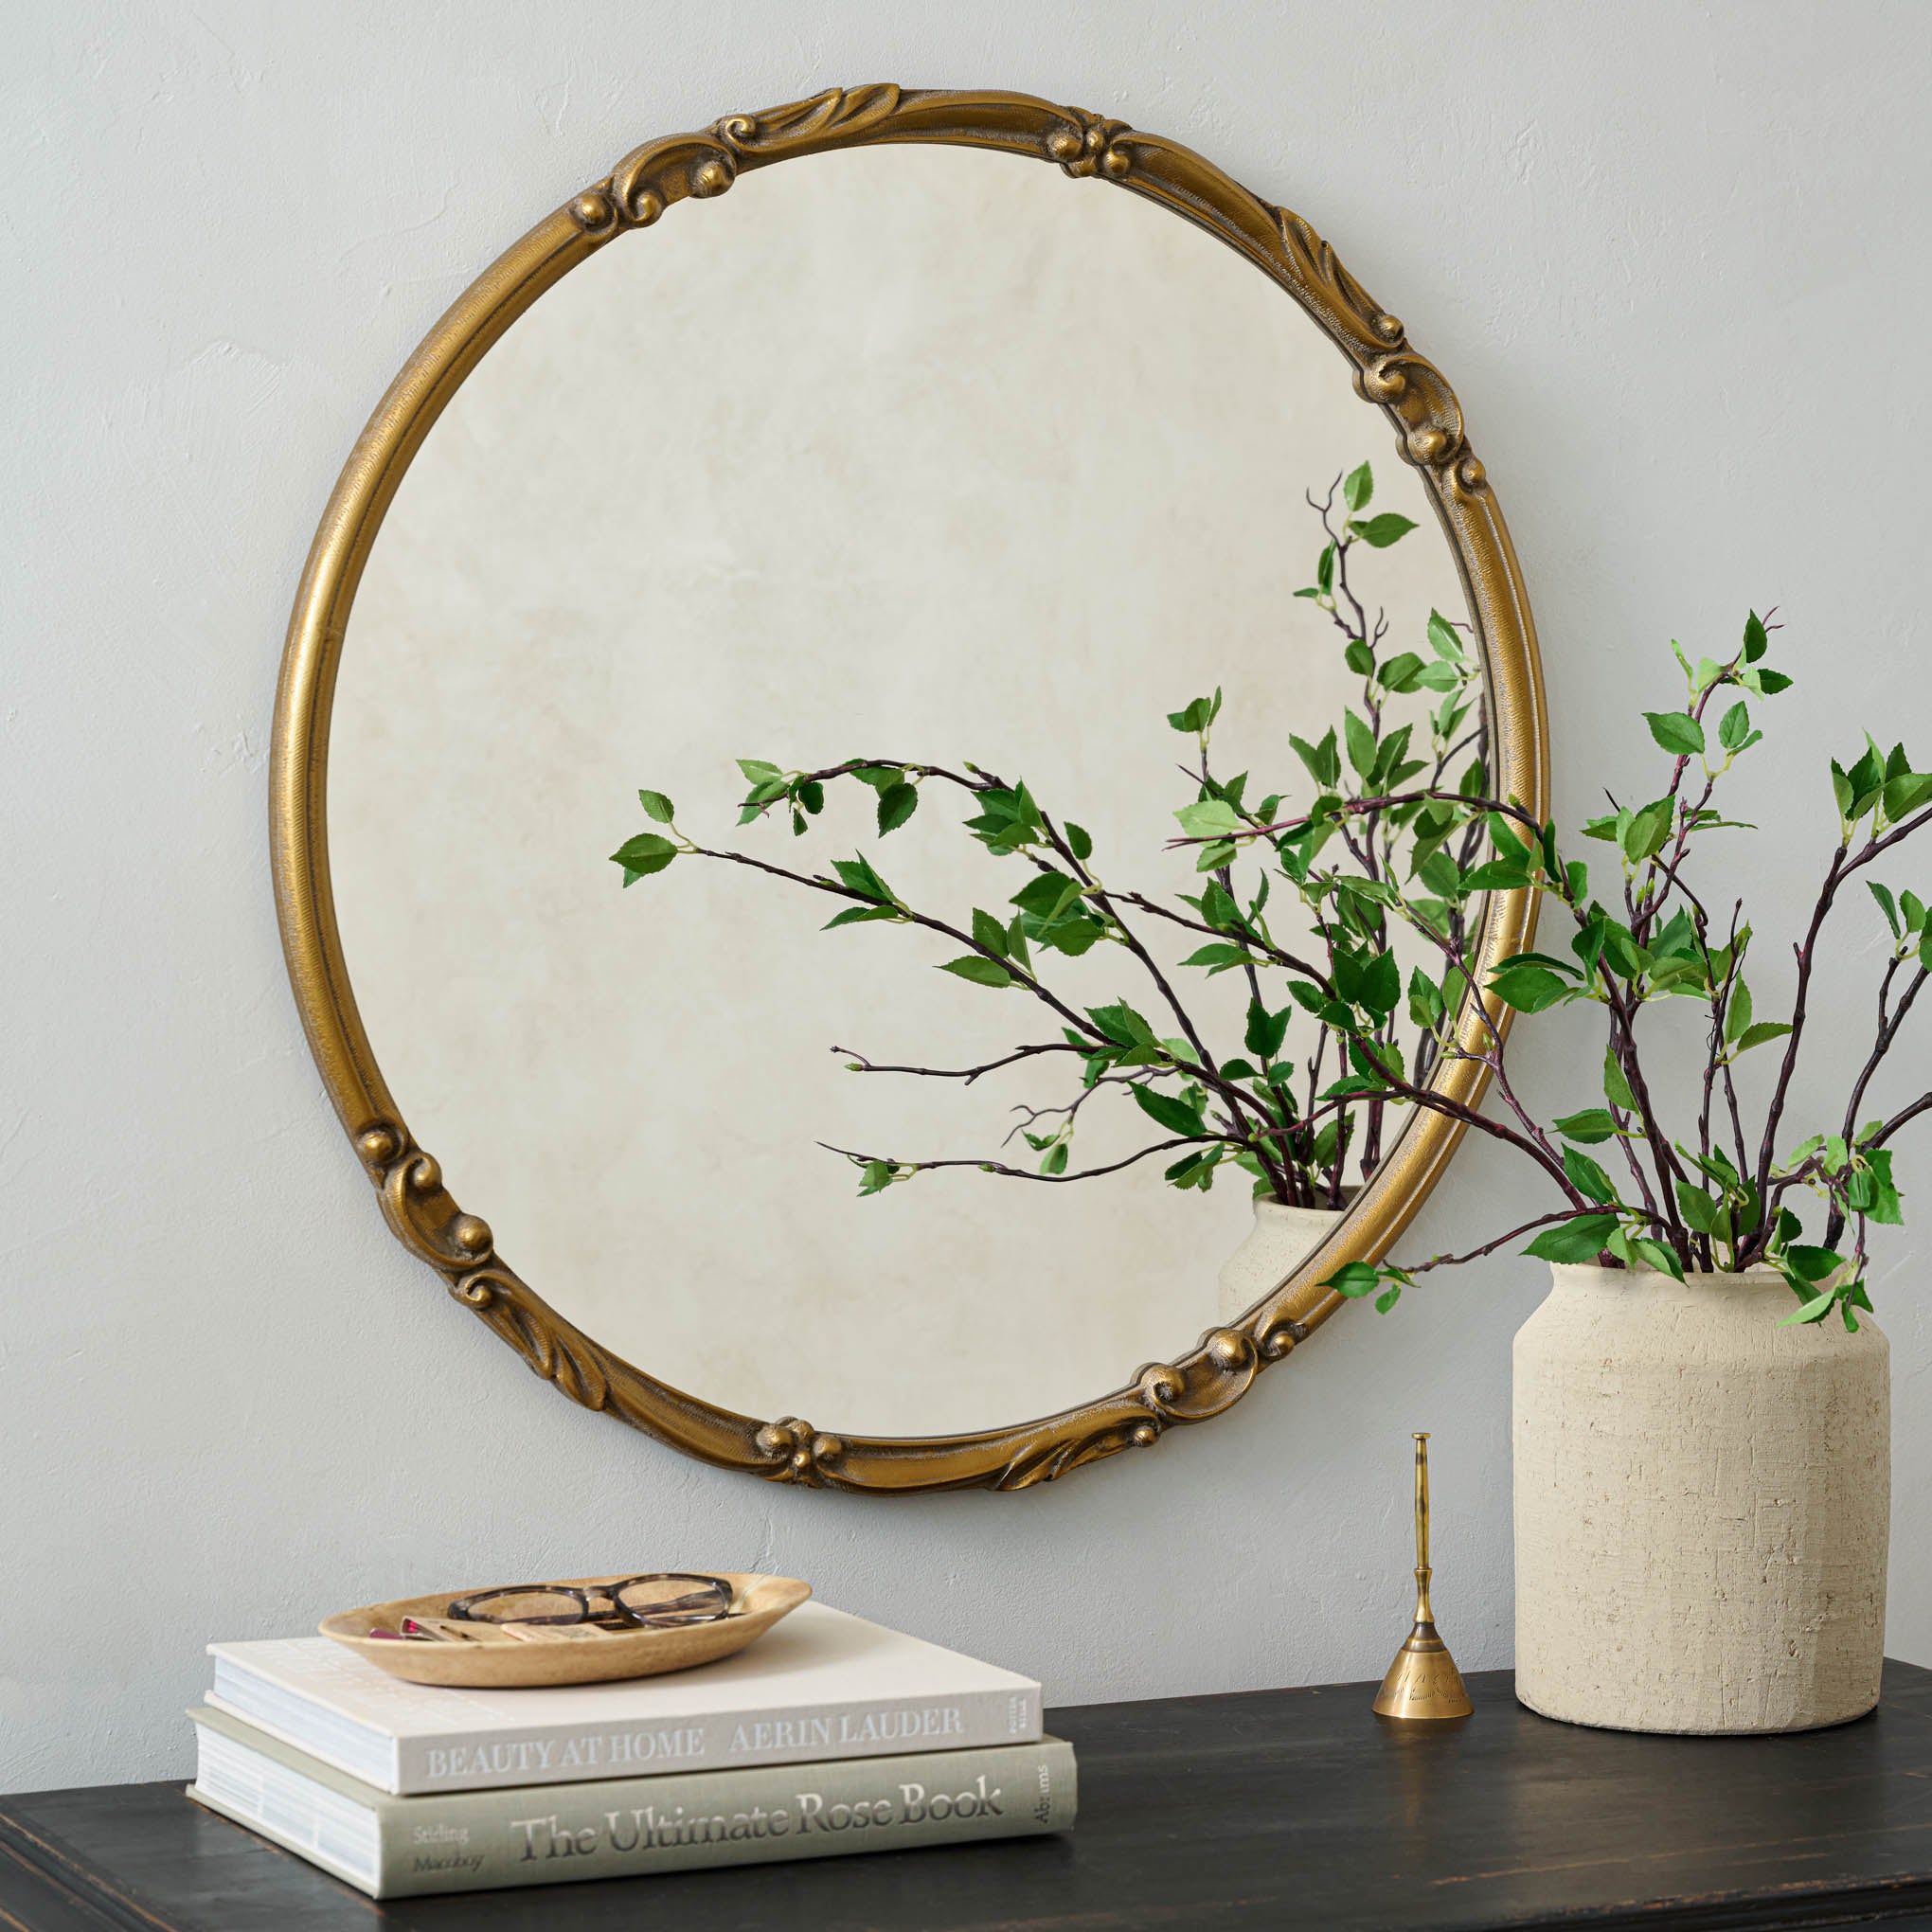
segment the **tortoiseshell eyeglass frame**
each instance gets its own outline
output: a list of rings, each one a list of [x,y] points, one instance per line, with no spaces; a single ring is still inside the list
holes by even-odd
[[[728,1581],[707,1573],[642,1573],[593,1590],[547,1583],[492,1588],[453,1601],[446,1611],[450,1619],[486,1623],[502,1620],[546,1626],[592,1622],[607,1628],[675,1628],[722,1619],[732,1614],[734,1592]],[[541,1594],[572,1600],[577,1606],[574,1612],[500,1619],[487,1615],[487,1606],[496,1600]],[[695,1586],[684,1595],[640,1609],[623,1603],[622,1594],[636,1584],[684,1583]],[[609,1606],[599,1611],[593,1606],[599,1600]]]

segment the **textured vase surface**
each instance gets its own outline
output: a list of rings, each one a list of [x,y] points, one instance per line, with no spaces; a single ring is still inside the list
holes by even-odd
[[[1263,1198],[1254,1202],[1254,1224],[1245,1239],[1220,1269],[1218,1279],[1218,1320],[1223,1326],[1238,1322],[1247,1310],[1280,1285],[1308,1258],[1342,1219],[1342,1211],[1289,1206]]]
[[[1513,1368],[1517,1697],[1534,1710],[1571,1723],[1640,1731],[1723,1734],[1798,1730],[1841,1723],[1868,1712],[1878,1700],[1884,1634],[1890,1469],[1888,1343],[1868,1315],[1849,1334],[1835,1313],[1816,1326],[1778,1326],[1798,1303],[1773,1271],[1672,1278],[1586,1266],[1556,1266],[1553,1292],[1514,1337]]]

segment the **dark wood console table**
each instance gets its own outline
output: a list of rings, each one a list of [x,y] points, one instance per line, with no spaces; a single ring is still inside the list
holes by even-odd
[[[1868,1923],[1932,1927],[1932,1671],[1888,1663],[1882,1707],[1871,1718],[1831,1731],[1763,1740],[1676,1740],[1587,1731],[1544,1721],[1514,1704],[1506,1672],[1473,1676],[1476,1716],[1454,1731],[1395,1731],[1371,1718],[1368,1684],[1061,1709],[1049,1721],[1080,1752],[1081,1822],[1067,1837],[376,1904],[155,1783],[0,1797],[0,1926],[14,1932],[367,1932],[376,1925],[433,1932],[598,1932],[782,1927],[801,1932],[967,1932],[967,1927],[1099,1932],[1103,1928],[1320,1928],[1320,1932],[1460,1932],[1497,1927],[1792,1927]]]

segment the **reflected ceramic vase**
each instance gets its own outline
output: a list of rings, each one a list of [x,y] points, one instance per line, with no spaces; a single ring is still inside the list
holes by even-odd
[[[1877,1702],[1884,1635],[1890,1476],[1888,1342],[1867,1315],[1851,1334],[1835,1314],[1817,1326],[1779,1326],[1797,1304],[1775,1271],[1692,1276],[1685,1284],[1654,1273],[1558,1265],[1552,1293],[1516,1334],[1513,1352],[1516,1694],[1530,1709],[1571,1723],[1638,1731],[1715,1734],[1795,1731],[1840,1723],[1867,1713]]]
[[[1254,1225],[1244,1240],[1220,1269],[1218,1279],[1218,1321],[1224,1326],[1237,1323],[1246,1311],[1281,1284],[1316,1248],[1342,1218],[1342,1211],[1293,1207],[1261,1197],[1254,1202]]]

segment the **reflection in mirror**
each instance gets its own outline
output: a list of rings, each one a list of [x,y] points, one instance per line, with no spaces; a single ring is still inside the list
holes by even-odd
[[[1486,708],[1457,564],[1422,489],[1333,349],[1282,291],[1215,240],[1133,196],[1008,156],[947,147],[848,151],[764,171],[592,257],[525,315],[463,385],[408,472],[373,549],[342,660],[331,739],[329,822],[335,906],[364,1025],[405,1120],[520,1274],[579,1328],[667,1382],[747,1415],[806,1414],[849,1433],[933,1436],[1011,1423],[1085,1402],[1268,1294],[1317,1242],[1404,1121],[1369,1087],[1428,1076],[1437,1003],[1460,993],[1440,958],[1362,970],[1380,926],[1376,890],[1315,891],[1333,845],[1381,891],[1441,894],[1430,791],[1459,783],[1483,755]],[[1365,806],[1313,834],[1299,821],[1333,796]]]

